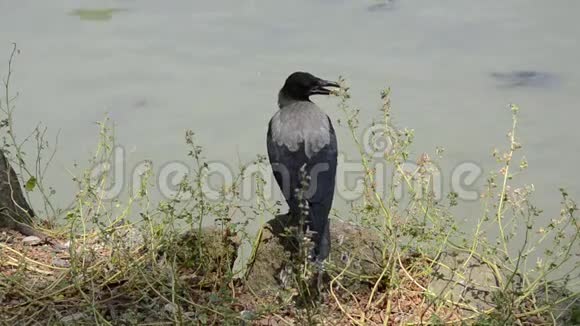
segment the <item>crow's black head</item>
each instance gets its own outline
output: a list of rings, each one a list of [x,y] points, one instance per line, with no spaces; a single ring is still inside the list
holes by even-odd
[[[335,82],[329,81],[318,78],[307,72],[293,72],[286,80],[281,92],[286,96],[292,99],[299,100],[309,100],[309,96],[314,95],[328,95],[332,92],[324,87],[341,87]]]

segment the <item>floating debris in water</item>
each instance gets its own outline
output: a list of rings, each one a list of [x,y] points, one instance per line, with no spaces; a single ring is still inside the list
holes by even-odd
[[[550,73],[528,70],[522,70],[520,71],[513,71],[506,73],[495,72],[491,73],[491,77],[492,77],[501,83],[498,87],[509,88],[524,87],[547,88],[552,88],[558,86],[560,82],[559,76]]]
[[[107,21],[111,19],[114,13],[122,12],[127,10],[126,9],[116,8],[105,8],[103,9],[77,9],[70,12],[69,14],[74,16],[78,16],[81,20],[102,21]]]
[[[367,11],[372,12],[384,11],[391,10],[395,9],[395,1],[393,0],[381,0],[367,7]]]

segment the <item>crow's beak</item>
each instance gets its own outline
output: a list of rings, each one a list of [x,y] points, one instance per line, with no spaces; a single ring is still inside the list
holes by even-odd
[[[331,90],[330,90],[324,87],[334,87],[339,88],[340,86],[338,83],[330,81],[319,79],[317,85],[310,91],[310,95],[327,95],[331,94]]]

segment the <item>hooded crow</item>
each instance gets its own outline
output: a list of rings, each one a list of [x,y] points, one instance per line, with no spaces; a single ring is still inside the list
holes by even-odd
[[[333,201],[337,163],[337,141],[334,129],[328,116],[309,98],[313,95],[328,95],[332,92],[326,87],[340,87],[337,83],[321,79],[306,72],[295,72],[288,77],[278,95],[278,103],[279,109],[270,120],[267,136],[267,146],[268,154],[275,178],[289,207],[289,213],[294,218],[299,218],[303,213],[306,218],[306,224],[313,233],[314,248],[310,258],[317,262],[322,262],[328,257],[330,250],[330,239],[328,218]]]

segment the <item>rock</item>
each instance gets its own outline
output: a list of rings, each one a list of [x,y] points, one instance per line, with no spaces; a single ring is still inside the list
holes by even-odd
[[[282,236],[284,227],[290,224],[289,218],[285,215],[280,215],[267,223],[262,228],[262,234],[258,249],[255,253],[255,256],[250,258],[251,262],[246,273],[245,285],[254,291],[259,291],[255,294],[273,294],[277,292],[280,286],[279,275],[285,268],[285,263],[290,260],[291,254],[291,244]]]
[[[186,274],[185,278],[196,279],[198,275],[202,275],[208,284],[218,284],[222,276],[227,274],[233,266],[237,256],[239,245],[239,240],[236,234],[232,233],[229,229],[222,229],[218,227],[207,227],[198,232],[198,230],[188,231],[176,237],[175,242],[166,244],[162,246],[158,249],[158,259],[163,260],[170,256],[178,264],[191,267],[193,262],[196,267],[196,274]]]
[[[551,311],[556,317],[556,325],[580,325],[580,301],[574,298],[573,292],[566,288],[564,284],[549,282],[548,284],[538,287],[534,296],[538,299],[538,306],[554,304],[564,298],[570,298],[566,300],[554,305]]]
[[[3,242],[8,243],[10,239],[8,235],[5,231],[4,231],[0,233],[0,242]]]
[[[32,246],[39,245],[42,241],[39,237],[35,236],[28,236],[24,238],[23,237],[22,241],[25,245]]]
[[[66,268],[70,267],[70,262],[66,260],[57,257],[53,257],[55,258],[52,258],[51,264],[56,267]]]
[[[382,268],[375,263],[383,261],[382,253],[383,243],[381,236],[377,231],[350,223],[341,221],[332,221],[331,228],[331,241],[332,245],[331,256],[331,260],[335,269],[339,272],[348,266],[348,272],[359,275],[374,276],[378,278],[382,272]]]
[[[480,261],[475,257],[463,252],[448,252],[441,255],[439,262],[434,270],[434,277],[428,288],[438,297],[465,304],[479,310],[489,309],[494,307],[492,296],[492,290],[497,287],[499,281],[491,267]],[[470,313],[465,311],[467,317]]]
[[[164,306],[163,310],[170,315],[174,315],[178,310],[177,306],[173,303],[168,303]]]
[[[262,236],[259,247],[249,265],[244,284],[258,295],[272,295],[288,285],[286,281],[289,268],[288,263],[296,249],[297,244],[286,236],[284,229],[292,225],[290,218],[286,215],[279,215],[264,226],[262,230]],[[349,265],[347,269],[351,274],[361,274],[373,276],[381,275],[382,269],[376,264],[371,261],[380,261],[382,256],[381,250],[382,246],[379,234],[373,230],[357,226],[353,224],[337,220],[332,220],[330,225],[331,241],[331,251],[327,266],[327,270],[332,274],[337,274]],[[353,286],[361,286],[361,282],[353,282]]]

